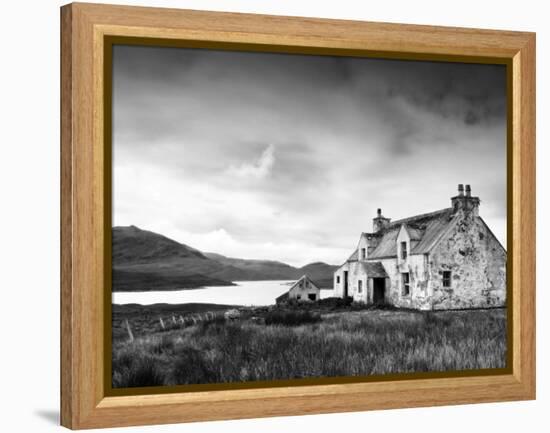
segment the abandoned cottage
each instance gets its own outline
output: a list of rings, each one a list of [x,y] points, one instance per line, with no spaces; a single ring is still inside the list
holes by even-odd
[[[466,185],[466,190],[460,183],[457,195],[451,198],[451,207],[391,222],[389,218],[384,217],[380,209],[373,221],[373,232],[361,234],[357,247],[351,256],[334,273],[334,295],[340,297],[352,297],[356,301],[377,304],[383,303],[400,307],[428,310],[470,308],[480,308],[504,306],[506,301],[506,251],[479,215],[480,199],[471,195],[470,185]]]
[[[276,303],[279,304],[285,302],[289,300],[306,301],[315,301],[320,299],[320,289],[307,275],[303,275],[299,280],[292,284],[288,291],[276,298]]]

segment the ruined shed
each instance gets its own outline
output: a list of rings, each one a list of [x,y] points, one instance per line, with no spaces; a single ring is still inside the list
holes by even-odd
[[[320,288],[306,275],[304,275],[292,285],[288,291],[284,293],[280,296],[276,298],[276,303],[279,304],[284,302],[288,300],[307,301],[315,301],[320,299]]]

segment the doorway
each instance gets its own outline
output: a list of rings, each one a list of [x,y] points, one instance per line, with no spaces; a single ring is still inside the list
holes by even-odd
[[[373,278],[373,303],[376,305],[381,305],[385,304],[385,278]]]
[[[348,293],[348,271],[344,271],[344,273],[343,280],[344,278],[343,285],[344,285],[343,290],[343,298],[345,299],[349,296]]]

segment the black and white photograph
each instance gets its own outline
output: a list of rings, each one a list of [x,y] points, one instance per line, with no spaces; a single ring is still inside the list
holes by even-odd
[[[126,45],[114,45],[112,61],[112,388],[264,382],[352,377],[376,378],[415,373],[469,373],[507,368],[507,244],[507,70],[503,65]]]

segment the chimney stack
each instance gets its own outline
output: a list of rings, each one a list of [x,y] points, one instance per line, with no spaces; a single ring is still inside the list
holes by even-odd
[[[381,208],[377,208],[377,215],[373,220],[373,232],[377,232],[388,226],[391,220],[389,218],[385,218],[382,214],[382,212]]]
[[[478,213],[480,201],[479,197],[473,197],[471,194],[471,186],[466,183],[464,195],[464,185],[459,183],[458,188],[458,195],[451,198],[453,212],[456,213],[460,210],[464,211],[466,213],[470,213],[474,215],[474,216],[478,216]]]

